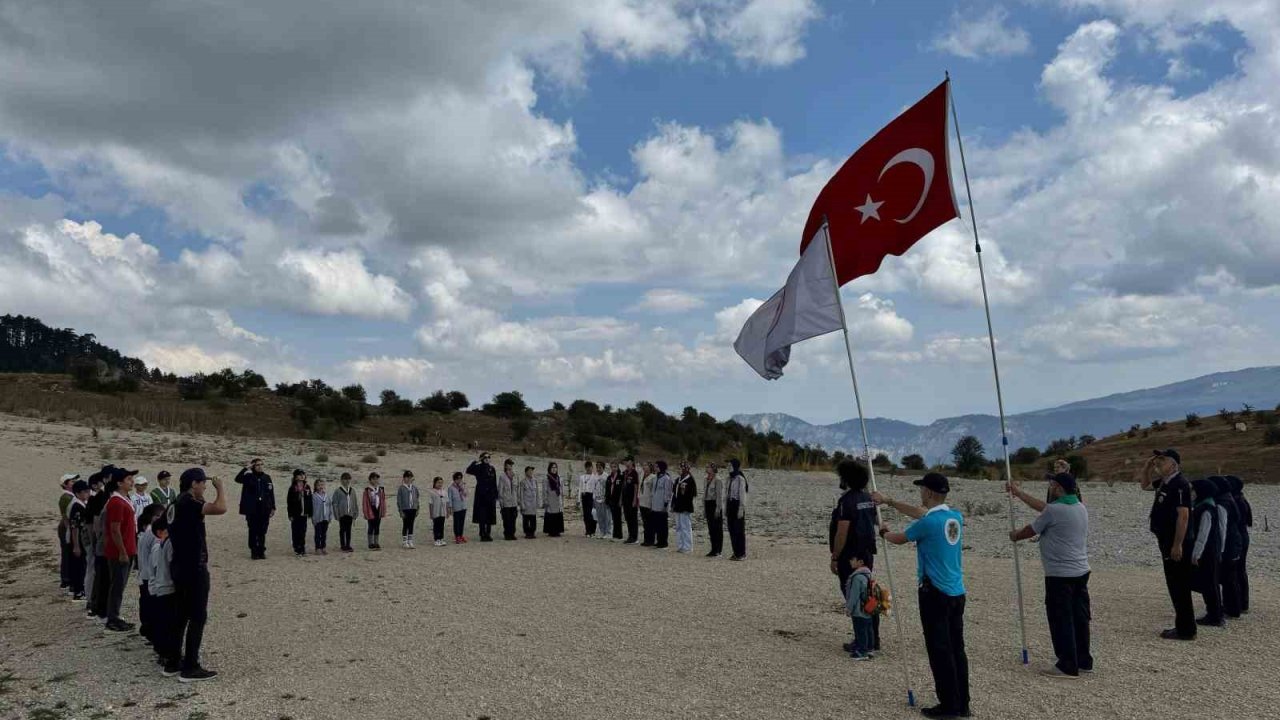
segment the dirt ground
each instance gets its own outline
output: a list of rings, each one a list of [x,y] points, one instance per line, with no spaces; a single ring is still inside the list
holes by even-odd
[[[348,465],[358,477],[374,467],[389,476],[408,466],[420,479],[464,467],[467,457],[393,446],[372,465],[358,462],[373,446],[122,432],[94,439],[87,428],[0,416],[0,661],[0,717],[27,718],[433,718],[907,718],[904,668],[924,705],[934,702],[912,586],[914,555],[899,548],[891,556],[904,635],[885,625],[885,652],[872,663],[854,663],[839,648],[849,633],[821,542],[833,490],[830,477],[753,472],[748,563],[705,559],[706,539],[700,532],[692,557],[582,538],[579,517],[570,515],[566,538],[433,548],[419,537],[419,550],[400,549],[397,519],[384,522],[383,551],[294,558],[283,517],[271,524],[267,562],[249,562],[243,521],[234,514],[208,520],[214,583],[204,662],[222,674],[213,682],[188,686],[163,678],[138,637],[107,634],[56,588],[55,479],[66,470],[86,472],[100,464],[106,443],[114,462],[139,467],[147,477],[201,463],[228,480],[251,455],[265,457],[282,505],[287,468],[297,465],[329,478]],[[1075,681],[1042,678],[1021,665],[1006,524],[998,487],[978,482],[956,488],[952,504],[972,514],[966,533],[967,635],[976,718],[1108,717],[1129,718],[1268,717],[1278,705],[1276,636],[1280,636],[1276,535],[1254,529],[1253,612],[1224,630],[1205,630],[1195,643],[1171,643],[1156,636],[1173,618],[1143,519],[1150,497],[1128,487],[1085,487],[1095,527],[1093,578],[1096,675]],[[1037,551],[1031,545],[1022,552],[1029,644],[1034,668],[1051,658]],[[1274,518],[1280,493],[1273,486],[1249,488],[1259,518]],[[885,482],[886,491],[906,497],[905,479]],[[356,548],[363,546],[363,525],[356,524]],[[131,592],[124,614],[136,612]]]

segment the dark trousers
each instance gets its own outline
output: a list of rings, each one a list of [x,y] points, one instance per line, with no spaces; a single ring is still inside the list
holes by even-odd
[[[175,657],[181,651],[181,670],[188,671],[199,667],[199,656],[207,615],[210,580],[207,568],[201,568],[191,571],[190,577],[175,578],[177,620],[174,626]]]
[[[729,500],[726,504],[727,525],[731,543],[733,556],[744,557],[746,553],[745,517],[740,517],[741,502],[736,500]]]
[[[340,548],[343,550],[351,550],[352,529],[354,517],[349,516],[347,517],[339,517],[339,536]]]
[[[537,522],[537,518],[536,514],[522,514],[522,528],[525,537],[529,539],[536,537]]]
[[[416,518],[418,514],[418,509],[411,509],[402,511],[402,536],[409,539],[414,533],[414,529]]]
[[[837,575],[841,594],[847,599],[848,580],[854,571],[849,560],[843,560],[837,563]],[[877,651],[881,649],[880,620],[882,615],[876,614],[870,619],[871,627],[871,643],[869,647],[873,650]],[[874,570],[874,553],[867,556],[867,566],[869,570]]]
[[[453,525],[455,538],[459,538],[464,537],[465,529],[466,509],[462,510],[453,511]]]
[[[1240,557],[1236,564],[1236,569],[1238,580],[1240,603],[1240,609],[1242,613],[1247,613],[1249,609],[1250,591],[1246,563],[1250,542],[1250,538],[1246,535],[1242,548]]]
[[[1193,567],[1185,554],[1183,560],[1176,562],[1166,558],[1163,563],[1167,589],[1175,611],[1175,628],[1179,634],[1185,637],[1194,637],[1197,629],[1192,599]]]
[[[948,596],[927,583],[919,589],[919,610],[929,662],[939,702],[946,709],[957,712],[968,710],[970,706],[969,671],[963,631],[963,615],[966,602],[966,595]]]
[[[120,615],[123,597],[132,565],[130,561],[121,562],[116,560],[109,560],[109,586],[106,610],[108,621],[121,621]]]
[[[512,540],[516,539],[516,520],[519,514],[518,507],[501,507],[500,512],[503,529],[503,537],[507,540]]]
[[[293,550],[297,554],[301,554],[305,553],[305,544],[307,525],[307,518],[304,516],[289,517],[291,532],[291,538]]]
[[[1076,577],[1045,577],[1045,598],[1046,610],[1053,648],[1058,660],[1057,667],[1068,675],[1077,675],[1082,670],[1087,671],[1093,669],[1093,660],[1090,650],[1090,631],[1091,609],[1088,589],[1089,573]]]
[[[95,569],[93,583],[89,600],[89,611],[100,618],[107,618],[107,611],[108,597],[111,581],[109,565],[107,559],[103,556],[95,556],[93,560]]]
[[[1220,562],[1216,554],[1206,551],[1200,560],[1199,566],[1194,568],[1193,572],[1199,576],[1195,578],[1193,587],[1201,593],[1206,609],[1205,619],[1210,622],[1219,622],[1223,620],[1223,604],[1220,581]]]
[[[327,548],[327,535],[330,522],[328,520],[315,523],[314,530],[314,545],[316,550],[322,550]],[[349,528],[348,533],[349,536]]]
[[[564,532],[564,517],[563,513],[549,513],[544,513],[543,522],[544,533],[551,537],[558,537]]]
[[[650,522],[654,527],[654,546],[664,548],[668,546],[669,527],[668,520],[668,512],[651,511],[650,516]]]
[[[853,640],[854,654],[865,654],[874,650],[873,643],[873,633],[872,618],[867,618],[853,617]]]
[[[176,595],[172,593],[164,596],[152,596],[152,632],[151,636],[153,651],[168,664],[178,665],[180,658],[175,627],[177,623]]]
[[[638,508],[631,505],[627,505],[623,507],[624,517],[627,529],[627,543],[633,543],[637,542],[638,536]]]
[[[83,594],[85,590],[84,583],[85,579],[86,561],[83,548],[78,558],[73,553],[69,559],[69,587],[74,595],[79,595]]]
[[[639,508],[643,531],[643,546],[652,546],[655,541],[655,530],[656,526],[652,519],[652,513],[650,509],[643,507]]]
[[[1223,611],[1226,616],[1234,618],[1239,617],[1241,613],[1241,605],[1238,564],[1240,563],[1240,559],[1230,560],[1223,559],[1220,568],[1220,585]]]
[[[590,493],[585,493],[580,496],[582,513],[586,535],[590,536],[596,534],[597,524],[593,515],[594,503],[593,495]]]
[[[67,588],[71,586],[71,544],[65,540],[66,529],[60,527],[57,532],[60,549],[60,561],[59,565],[60,577],[60,588]]]
[[[367,519],[367,545],[371,548],[378,545],[378,538],[380,531],[381,517],[374,517]]]
[[[610,513],[612,521],[612,537],[615,539],[623,539],[622,516],[621,505],[616,503],[612,503],[608,505],[608,512]]]
[[[723,548],[724,520],[723,516],[717,513],[717,505],[714,503],[705,503],[704,508],[711,553],[718,555],[722,553]]]
[[[270,514],[262,512],[245,515],[248,528],[248,545],[252,556],[261,557],[265,556],[266,539],[270,521]]]
[[[145,638],[151,639],[152,635],[154,619],[154,614],[152,610],[152,599],[149,592],[148,583],[144,580],[139,587],[138,618],[138,626],[139,634]]]
[[[445,517],[432,517],[432,523],[433,541],[441,541],[444,539]]]

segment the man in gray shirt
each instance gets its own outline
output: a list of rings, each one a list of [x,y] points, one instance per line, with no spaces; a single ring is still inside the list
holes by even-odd
[[[1090,653],[1090,600],[1088,592],[1089,569],[1087,548],[1088,526],[1088,510],[1081,501],[1076,479],[1070,473],[1059,473],[1049,477],[1049,503],[1029,495],[1012,482],[1007,486],[1009,492],[1040,513],[1031,523],[1009,534],[1014,543],[1040,535],[1039,545],[1045,574],[1046,608],[1053,647],[1058,660],[1055,665],[1042,671],[1044,675],[1060,678],[1077,678],[1081,672],[1093,672],[1093,659]]]

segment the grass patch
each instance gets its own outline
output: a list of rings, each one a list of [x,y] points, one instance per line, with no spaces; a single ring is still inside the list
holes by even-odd
[[[327,463],[329,460],[329,456],[324,453],[317,453],[314,457],[314,461],[318,463]]]
[[[370,464],[378,462],[377,456],[370,454],[366,454],[361,458],[361,462]]]
[[[75,676],[74,673],[67,672],[69,673],[60,673],[55,675],[49,679],[48,683],[61,683],[71,679]]]

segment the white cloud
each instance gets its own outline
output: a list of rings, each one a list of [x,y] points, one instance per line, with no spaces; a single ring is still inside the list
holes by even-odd
[[[645,375],[637,365],[616,359],[614,350],[605,350],[600,356],[579,355],[539,359],[536,365],[536,377],[544,385],[560,388],[579,387],[596,381],[612,384],[638,383],[645,379]]]
[[[422,358],[385,356],[363,357],[348,361],[339,366],[339,371],[354,382],[364,385],[374,393],[385,386],[404,391],[421,391],[431,387],[439,387],[441,383],[432,363]]]
[[[807,26],[820,17],[821,12],[813,0],[746,0],[734,11],[712,22],[712,34],[731,48],[736,58],[743,63],[767,66],[789,65],[804,57],[805,53],[802,38]]]
[[[240,370],[249,366],[249,360],[242,355],[232,352],[210,352],[194,344],[176,345],[167,345],[155,343],[148,343],[137,350],[137,357],[152,367],[158,367],[167,372],[183,375],[198,373],[212,373],[225,368]]]
[[[660,314],[675,314],[688,312],[703,307],[706,302],[700,297],[683,290],[667,288],[654,288],[645,292],[640,301],[631,307],[630,311],[648,312]]]
[[[977,59],[987,57],[1007,57],[1027,54],[1031,48],[1030,35],[1024,28],[1008,25],[1008,11],[1000,6],[992,6],[980,15],[973,10],[953,12],[948,29],[933,40],[933,46],[936,50],[969,59]]]
[[[403,320],[407,318],[413,303],[412,298],[399,288],[395,280],[385,275],[376,275],[367,271],[361,254],[353,250],[326,252],[299,250],[286,250],[275,264],[285,277],[297,283],[303,293],[302,308],[325,314],[347,314],[374,318],[385,317]]]
[[[1021,342],[1025,347],[1042,355],[1069,361],[1103,361],[1139,358],[1186,352],[1200,352],[1207,348],[1233,348],[1256,337],[1257,330],[1235,320],[1229,308],[1192,295],[1166,296],[1144,296],[1129,295],[1097,297],[1087,300],[1071,310],[1054,313],[1028,328]]]

